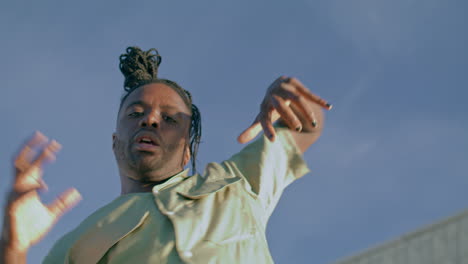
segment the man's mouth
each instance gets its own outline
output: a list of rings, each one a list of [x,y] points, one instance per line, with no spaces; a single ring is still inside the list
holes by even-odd
[[[136,149],[142,151],[152,151],[156,150],[159,146],[151,137],[147,136],[141,136],[136,139],[135,144]]]

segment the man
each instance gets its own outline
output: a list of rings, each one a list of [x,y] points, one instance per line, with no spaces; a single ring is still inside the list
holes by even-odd
[[[203,174],[190,176],[184,168],[192,158],[193,167],[201,132],[200,114],[189,93],[173,81],[157,78],[157,72],[161,59],[156,50],[143,51],[136,47],[131,47],[120,58],[120,68],[125,77],[124,88],[126,92],[121,101],[113,141],[113,148],[119,170],[121,183],[121,196],[91,215],[74,230],[58,241],[43,263],[272,263],[265,236],[267,221],[277,203],[284,188],[294,180],[309,172],[301,154],[319,137],[323,124],[322,108],[330,109],[331,105],[313,94],[298,79],[281,77],[274,81],[268,89],[256,119],[238,138],[239,143],[249,142],[263,129],[265,135],[222,163],[209,163]],[[61,145],[38,132],[21,150],[15,161],[15,180],[6,206],[0,251],[2,263],[25,263],[28,249],[42,239],[64,212],[80,201],[78,190],[69,189],[50,205],[42,204],[36,191],[46,186],[42,178],[42,163],[53,160]],[[43,148],[37,155],[33,149]]]

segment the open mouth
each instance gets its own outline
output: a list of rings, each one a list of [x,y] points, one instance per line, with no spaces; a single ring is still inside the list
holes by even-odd
[[[144,137],[142,139],[141,137],[138,141],[139,144],[147,144],[156,146],[156,145],[150,138]]]
[[[157,142],[150,137],[148,136],[141,136],[136,139],[135,144],[136,149],[140,151],[153,151],[158,148],[159,144],[158,146]]]

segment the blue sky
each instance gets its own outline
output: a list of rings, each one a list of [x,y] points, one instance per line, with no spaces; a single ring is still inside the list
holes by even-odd
[[[274,79],[283,74],[297,77],[314,92],[333,103],[335,108],[328,113],[323,136],[304,156],[313,171],[287,188],[270,222],[267,233],[272,254],[277,263],[328,263],[446,217],[468,208],[467,188],[468,184],[468,103],[467,1],[458,0],[422,0],[234,1],[3,1],[0,5],[0,22],[2,62],[0,66],[2,85],[0,104],[2,130],[0,140],[1,203],[11,181],[11,158],[25,138],[37,129],[64,145],[56,163],[47,166],[45,177],[51,189],[42,196],[47,202],[71,185],[82,193],[84,200],[61,220],[49,235],[29,252],[29,263],[39,263],[56,240],[95,210],[118,196],[120,190],[117,171],[110,146],[123,80],[118,68],[118,56],[130,45],[158,49],[163,58],[159,76],[175,80],[191,92],[202,113],[203,135],[198,164],[201,169],[207,162],[224,160],[242,148],[236,141],[238,134],[249,125],[255,116],[267,87]]]

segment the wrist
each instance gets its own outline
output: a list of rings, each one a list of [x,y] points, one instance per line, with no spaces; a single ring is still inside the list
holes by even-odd
[[[27,250],[20,250],[16,249],[3,239],[1,239],[0,242],[0,263],[11,264],[9,263],[19,264],[26,263],[27,255]]]

